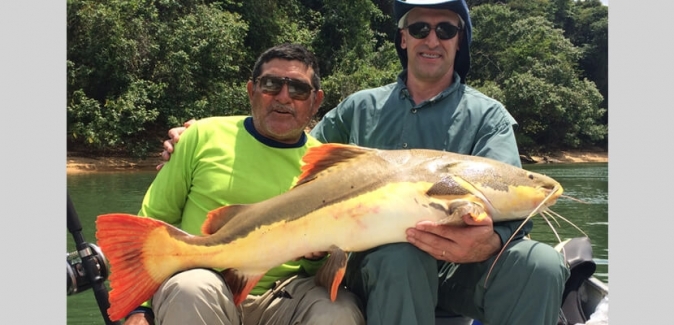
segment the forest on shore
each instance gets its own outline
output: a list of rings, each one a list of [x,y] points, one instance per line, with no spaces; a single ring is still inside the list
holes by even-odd
[[[401,68],[392,42],[396,29],[392,16],[393,0],[261,0],[251,1],[229,0],[67,0],[67,150],[89,156],[120,156],[140,158],[157,155],[168,130],[190,119],[216,115],[249,114],[249,105],[245,89],[254,61],[261,52],[274,45],[287,42],[300,43],[311,49],[319,58],[322,87],[326,94],[318,119],[348,95],[360,89],[380,86],[394,81]],[[608,148],[608,8],[598,0],[468,0],[473,28],[471,51],[471,69],[467,77],[467,84],[502,102],[520,124],[516,134],[521,153],[532,154],[571,149]]]

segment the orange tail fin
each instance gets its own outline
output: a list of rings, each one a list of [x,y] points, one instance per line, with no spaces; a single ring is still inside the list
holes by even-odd
[[[165,279],[178,270],[171,270],[167,267],[153,267],[160,256],[144,256],[144,249],[150,244],[154,246],[164,246],[165,239],[170,239],[168,234],[180,230],[170,225],[155,219],[124,214],[108,214],[99,216],[96,221],[96,236],[98,244],[110,265],[110,274],[109,278],[111,290],[109,296],[110,306],[108,314],[113,321],[120,320],[130,312],[151,297]],[[163,228],[167,230],[160,233],[165,235],[157,237],[155,230]]]

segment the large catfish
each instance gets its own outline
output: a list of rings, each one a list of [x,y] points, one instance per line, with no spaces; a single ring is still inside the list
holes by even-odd
[[[163,281],[179,271],[198,267],[222,269],[237,304],[241,303],[257,282],[269,269],[312,252],[327,251],[331,254],[316,275],[317,282],[328,289],[333,300],[345,271],[348,252],[361,251],[384,244],[406,241],[405,230],[424,220],[457,225],[463,224],[462,215],[469,214],[477,220],[490,216],[494,221],[521,220],[546,210],[562,193],[562,186],[552,178],[490,159],[432,150],[379,150],[340,144],[326,144],[309,150],[303,159],[305,163],[296,186],[287,192],[255,204],[226,206],[210,212],[202,228],[203,236],[194,236],[166,223],[151,218],[120,214],[101,215],[96,220],[98,244],[110,263],[110,306],[108,313],[112,320],[119,320],[153,295]]]

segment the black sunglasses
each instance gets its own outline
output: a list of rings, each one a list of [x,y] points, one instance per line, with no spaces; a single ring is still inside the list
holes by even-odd
[[[309,83],[285,77],[263,76],[257,78],[261,91],[266,94],[277,95],[282,89],[284,84],[288,84],[288,92],[290,97],[295,100],[307,100],[314,89]]]
[[[462,29],[447,22],[440,22],[434,27],[436,35],[439,39],[443,40],[447,40],[453,38]],[[406,27],[408,31],[411,36],[417,39],[423,39],[427,37],[430,33],[432,27],[431,24],[424,22],[417,22],[410,25]]]

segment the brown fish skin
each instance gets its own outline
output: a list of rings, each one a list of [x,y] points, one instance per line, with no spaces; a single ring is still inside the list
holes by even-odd
[[[100,215],[96,221],[98,243],[111,265],[110,317],[114,320],[120,319],[152,295],[163,281],[178,271],[199,267],[223,269],[227,283],[235,296],[235,303],[240,303],[263,275],[271,268],[311,252],[327,251],[331,254],[316,276],[318,283],[330,290],[333,300],[345,270],[347,252],[361,251],[384,244],[406,241],[405,230],[424,220],[450,224],[462,224],[462,216],[467,213],[478,219],[489,215],[495,222],[524,219],[541,206],[551,206],[562,192],[561,186],[551,178],[486,158],[429,150],[381,150],[338,144],[326,144],[309,150],[304,158],[305,164],[296,186],[288,192],[255,204],[226,206],[210,212],[202,230],[205,236],[192,236],[170,225],[154,219],[118,214]],[[136,285],[140,280],[144,286]]]

